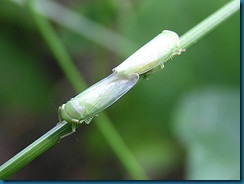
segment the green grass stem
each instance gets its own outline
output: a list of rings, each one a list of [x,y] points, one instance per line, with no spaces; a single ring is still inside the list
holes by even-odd
[[[14,173],[23,167],[55,144],[58,143],[61,136],[67,134],[71,129],[71,123],[63,122],[58,124],[52,129],[27,147],[9,160],[0,167],[0,179],[6,179]],[[85,84],[65,49],[60,40],[46,19],[36,13],[30,5],[29,9],[37,25],[44,37],[57,60],[57,61],[68,79],[76,90],[78,92],[85,88]],[[97,125],[110,145],[112,149],[126,169],[132,179],[148,179],[148,177],[126,145],[116,130],[107,116],[102,112],[99,117],[95,120]],[[181,48],[187,48],[216,27],[222,22],[235,13],[240,7],[240,0],[233,0],[217,11],[185,34],[180,38],[181,44]]]
[[[184,49],[188,48],[190,46],[198,41],[198,40],[218,26],[224,21],[240,9],[240,1],[238,0],[232,0],[221,8],[198,24],[186,33],[180,37],[180,47]]]
[[[72,61],[72,60],[63,45],[61,41],[46,18],[36,12],[32,4],[29,8],[32,15],[43,37],[47,43],[50,49],[56,58],[57,63],[59,64],[65,75],[75,89],[77,93],[81,93],[81,89],[84,89],[86,85]],[[105,113],[100,113],[100,117],[102,116],[103,118],[96,118],[97,124],[99,129],[106,139],[108,143],[121,162],[124,166],[131,178],[136,179],[148,179],[148,177],[141,167],[140,165],[121,137],[112,123]],[[122,152],[121,150],[126,150]]]
[[[71,124],[64,122],[58,124],[53,128],[45,134],[28,146],[20,152],[6,162],[2,165],[0,167],[0,179],[4,180],[5,179],[6,179],[13,174],[26,165],[41,154],[51,147],[59,142],[60,136],[64,135],[70,132],[71,128]]]

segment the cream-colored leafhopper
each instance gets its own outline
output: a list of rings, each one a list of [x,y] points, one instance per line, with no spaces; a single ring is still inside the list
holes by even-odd
[[[138,50],[123,62],[119,65],[113,69],[113,72],[120,74],[128,74],[135,73],[139,74],[139,75],[147,72],[158,66],[160,66],[163,68],[165,62],[177,54],[180,54],[182,50],[179,48],[180,44],[179,41],[179,37],[175,32],[167,30],[164,30],[164,31],[153,39]]]
[[[90,87],[66,103],[62,105],[59,109],[59,118],[60,122],[64,120],[68,122],[72,123],[72,132],[74,132],[78,124],[84,122],[88,124],[92,119],[96,115],[100,112],[114,103],[135,85],[139,79],[139,75],[144,73],[151,72],[154,68],[159,66],[163,67],[164,63],[173,56],[180,53],[182,51],[179,47],[179,38],[177,34],[171,31],[165,30],[133,54],[127,59],[114,69],[112,74],[100,81]]]

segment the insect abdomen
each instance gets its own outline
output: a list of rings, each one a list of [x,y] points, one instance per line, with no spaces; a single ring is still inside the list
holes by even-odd
[[[159,65],[162,65],[173,56],[179,53],[180,53],[179,42],[179,37],[175,32],[167,30],[165,30],[149,42],[147,43],[139,49],[133,54],[129,57],[123,62],[112,70],[116,73],[119,74],[133,74],[131,73],[143,74],[151,70]]]
[[[111,75],[93,85],[75,97],[59,108],[60,121],[64,120],[71,123],[82,123],[83,121],[87,122],[98,113],[110,106],[126,93],[129,90],[135,85],[139,78],[138,74],[123,75],[119,75],[112,73]]]

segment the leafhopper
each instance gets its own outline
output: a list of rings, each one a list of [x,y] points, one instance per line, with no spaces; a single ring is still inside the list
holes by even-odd
[[[87,124],[91,121],[93,117],[106,108],[110,106],[120,98],[134,86],[137,82],[139,78],[139,74],[121,75],[113,73],[112,74],[88,88],[84,91],[66,103],[59,107],[59,121],[61,122],[64,120],[68,122],[72,123],[72,132],[74,132],[77,124],[84,122]]]
[[[138,50],[123,62],[119,65],[113,69],[113,72],[119,74],[133,74],[131,73],[143,74],[151,70],[156,67],[161,66],[162,69],[164,67],[164,63],[175,55],[181,53],[179,37],[175,32],[167,30],[164,30],[164,31],[153,39]]]

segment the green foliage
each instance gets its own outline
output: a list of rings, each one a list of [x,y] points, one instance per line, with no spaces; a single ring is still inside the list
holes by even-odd
[[[5,108],[9,109],[17,107],[26,109],[35,113],[39,111],[44,111],[46,112],[45,108],[50,109],[48,102],[48,98],[50,101],[50,93],[49,89],[51,86],[50,81],[46,75],[48,72],[48,70],[45,71],[44,66],[40,64],[41,60],[35,54],[26,50],[21,48],[26,46],[25,44],[21,45],[20,43],[24,41],[24,38],[20,39],[15,39],[11,36],[12,32],[8,31],[3,31],[0,35],[1,64],[0,71],[0,82],[2,86],[0,93],[0,98],[2,106],[1,108]],[[47,101],[43,101],[43,99],[47,99]]]
[[[198,135],[190,134],[198,130],[197,126],[203,115],[214,114],[206,122],[210,124],[217,123],[220,128],[214,128],[212,134],[214,143],[208,138],[204,144],[204,153],[210,153],[213,147],[216,148],[213,159],[202,156],[200,161],[205,163],[204,168],[212,166],[218,171],[219,165],[226,162],[223,158],[228,157],[229,165],[236,174],[230,179],[238,179],[237,160],[231,160],[236,155],[231,152],[229,156],[223,153],[228,148],[239,149],[238,145],[233,145],[230,137],[238,125],[237,119],[240,107],[238,103],[239,93],[231,91],[240,88],[240,17],[238,12],[184,53],[167,64],[165,69],[150,76],[151,79],[140,82],[123,98],[106,111],[125,141],[152,179],[175,179],[196,178],[202,167],[196,158],[199,153],[199,147],[194,147],[205,140],[205,133],[203,133],[200,141]],[[0,156],[0,161],[2,164],[56,124],[51,122],[57,122],[57,107],[76,95],[73,91],[56,64],[53,57],[27,13],[21,7],[4,0],[0,4],[0,57],[0,83],[2,87],[0,94],[0,112],[1,116],[0,139],[1,146],[5,151]],[[111,73],[111,69],[120,63],[137,49],[165,29],[173,30],[180,36],[229,1],[225,0],[211,1],[194,0],[156,1],[143,0],[133,1],[122,0],[120,1],[81,1],[74,1],[66,4],[67,8],[71,8],[117,32],[134,42],[138,46],[118,44],[123,52],[129,54],[122,57],[108,51],[101,46],[55,23],[53,25],[68,49],[79,70],[86,80],[88,84],[92,84]],[[78,129],[76,135],[65,138],[62,142],[8,179],[130,179],[97,127],[95,120],[88,125]],[[193,107],[188,105],[197,100],[198,104],[202,104],[209,98],[202,89],[211,90],[210,86],[222,86],[213,92],[213,98],[218,100],[217,104],[210,102],[200,110],[197,104]],[[186,112],[196,118],[187,124],[182,114]],[[182,105],[181,101],[192,94],[193,90],[195,95]],[[205,111],[209,105],[215,108],[214,112]],[[222,176],[221,172],[217,172],[214,176]],[[234,118],[236,125],[229,124]],[[183,127],[180,123],[186,123]],[[99,116],[94,119],[103,118]]]
[[[177,110],[173,112],[174,116],[173,122],[175,133],[184,146],[187,150],[188,154],[186,161],[187,171],[186,173],[187,179],[196,180],[240,180],[240,93],[239,89],[207,86],[205,88],[199,89],[191,92],[185,95],[177,107]]]

